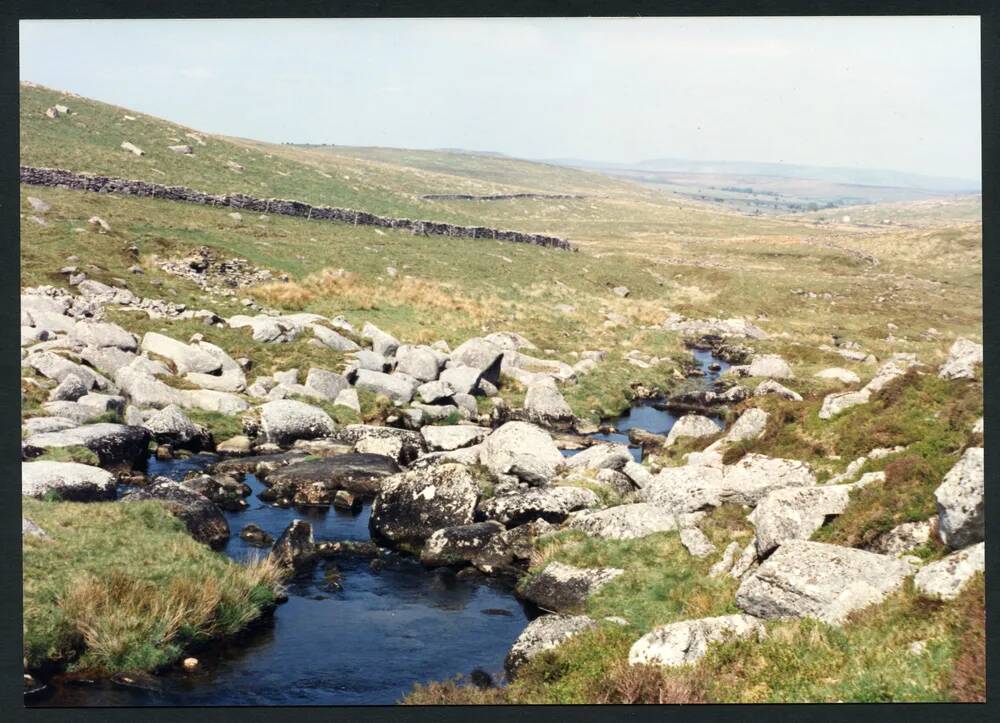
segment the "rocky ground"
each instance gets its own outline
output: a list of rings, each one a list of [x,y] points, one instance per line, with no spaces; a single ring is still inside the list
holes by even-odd
[[[630,631],[634,622],[617,615],[588,616],[588,600],[629,577],[624,567],[569,565],[539,553],[568,532],[598,541],[641,541],[652,536],[675,535],[690,558],[710,564],[706,577],[730,579],[733,613],[670,622],[637,635],[627,655],[629,665],[693,665],[718,641],[765,638],[768,621],[808,617],[836,627],[907,586],[928,599],[953,600],[984,567],[983,448],[967,445],[934,491],[938,513],[927,519],[899,524],[859,547],[815,541],[815,534],[849,509],[862,490],[887,485],[885,471],[864,472],[867,461],[902,451],[872,448],[840,474],[822,479],[808,462],[747,451],[773,427],[760,399],[801,405],[794,368],[778,355],[753,353],[752,343],[767,333],[746,320],[666,318],[664,326],[720,350],[724,340],[740,360],[714,389],[684,396],[681,401],[707,414],[741,409],[723,433],[708,417],[689,412],[663,437],[637,435],[650,451],[640,465],[622,444],[592,443],[593,424],[576,418],[559,390],[600,363],[602,351],[589,352],[576,364],[538,357],[530,340],[508,331],[469,339],[452,349],[447,343],[408,344],[368,322],[359,329],[341,318],[270,311],[224,318],[210,310],[185,310],[86,279],[71,292],[55,287],[26,288],[21,298],[22,365],[32,405],[24,419],[22,494],[38,500],[114,501],[118,480],[138,486],[116,504],[159,499],[199,543],[217,547],[232,534],[219,509],[239,509],[250,490],[239,482],[239,473],[253,470],[268,486],[260,498],[277,505],[355,505],[360,497],[374,498],[369,526],[374,541],[418,556],[428,568],[443,565],[511,580],[518,595],[545,613],[527,627],[508,655],[506,673],[511,680],[538,655],[606,624]],[[255,376],[253,358],[236,358],[197,334],[185,340],[150,331],[140,335],[104,318],[123,306],[153,317],[179,315],[243,331],[261,346],[286,344],[304,334],[313,345],[346,355],[337,368],[290,369]],[[870,380],[836,367],[815,374],[847,385],[819,400],[819,423],[876,402],[881,392],[915,373],[976,385],[982,358],[982,345],[959,338],[937,370],[922,366],[911,353],[878,360],[863,352],[841,351],[871,365]],[[135,472],[151,449],[160,459],[210,449],[223,456],[214,473],[172,482]],[[332,543],[315,542],[308,522],[296,521],[271,547],[271,559],[288,574],[309,564]],[[753,530],[750,540],[706,535],[714,511],[736,508]],[[189,416],[198,409],[237,420],[242,433],[221,440]],[[362,396],[371,401],[376,423],[337,423],[338,408],[360,413]],[[513,382],[525,388],[522,407],[511,407],[498,392]],[[22,533],[43,545],[47,532],[25,516]],[[568,459],[559,450],[567,446],[584,449]],[[942,547],[928,556],[932,536]]]

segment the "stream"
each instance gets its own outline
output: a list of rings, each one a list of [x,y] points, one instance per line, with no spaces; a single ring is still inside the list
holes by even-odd
[[[287,584],[288,601],[278,606],[273,615],[234,639],[193,652],[201,664],[193,674],[174,669],[152,678],[148,686],[127,686],[107,680],[83,683],[56,676],[43,692],[25,701],[33,706],[149,706],[330,705],[395,704],[417,683],[446,679],[479,670],[501,679],[504,659],[514,641],[537,612],[516,599],[508,585],[488,578],[460,579],[449,569],[428,570],[415,559],[390,553],[380,569],[372,569],[367,559],[322,560]],[[369,540],[370,501],[357,513],[321,507],[281,508],[263,502],[256,496],[265,486],[251,473],[243,479],[253,490],[244,511],[224,512],[232,532],[223,553],[238,561],[266,553],[240,539],[239,530],[253,522],[277,539],[295,517],[310,522],[315,540]],[[591,435],[594,440],[625,443],[638,462],[643,452],[628,441],[628,430],[634,427],[665,435],[677,418],[646,403],[638,403],[627,413],[611,422],[614,432]],[[190,472],[207,471],[219,458],[203,454],[161,462],[150,456],[148,474],[180,480]],[[692,352],[705,375],[695,381],[709,387],[727,366],[706,352]],[[327,565],[340,569],[340,585],[330,585],[326,579]],[[722,364],[717,371],[707,369],[712,362]]]

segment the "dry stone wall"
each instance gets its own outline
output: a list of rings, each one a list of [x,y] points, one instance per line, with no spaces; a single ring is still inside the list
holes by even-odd
[[[469,227],[430,221],[391,218],[349,209],[311,205],[300,201],[276,199],[261,199],[241,194],[213,195],[178,186],[168,186],[144,181],[77,173],[66,170],[20,166],[20,182],[26,184],[169,200],[209,206],[220,206],[256,212],[404,230],[417,234],[478,239],[489,239],[528,244],[564,250],[575,250],[570,242],[558,237],[481,227]]]

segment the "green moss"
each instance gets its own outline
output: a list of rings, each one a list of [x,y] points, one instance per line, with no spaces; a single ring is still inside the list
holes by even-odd
[[[95,465],[99,465],[99,459],[96,453],[85,447],[81,446],[69,446],[65,447],[55,447],[46,449],[42,454],[34,459],[59,462],[74,462],[84,464]]]

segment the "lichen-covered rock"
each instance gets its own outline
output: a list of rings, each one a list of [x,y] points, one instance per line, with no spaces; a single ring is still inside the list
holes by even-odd
[[[665,442],[665,446],[670,447],[681,438],[688,437],[695,438],[715,435],[721,430],[710,418],[695,414],[688,414],[679,418],[670,429]]]
[[[383,481],[390,476],[398,473],[400,469],[393,459],[375,454],[348,453],[300,461],[292,460],[288,463],[265,473],[264,482],[270,489],[263,496],[270,499],[294,498],[297,493],[315,484],[321,484],[331,496],[337,490],[343,489],[356,494],[367,496],[375,495],[381,488]]]
[[[755,541],[758,557],[764,558],[786,541],[796,539],[807,539],[824,524],[828,517],[840,515],[848,505],[850,492],[854,485],[826,485],[818,486],[790,487],[773,491],[764,497],[748,517],[755,529]]]
[[[219,507],[203,495],[177,482],[161,477],[148,486],[134,490],[122,497],[122,503],[128,503],[149,500],[160,500],[170,512],[181,520],[195,539],[214,548],[222,547],[229,538],[230,530],[227,522]]]
[[[384,356],[393,356],[400,345],[399,340],[367,321],[362,329],[361,336],[366,339],[372,342],[373,351]]]
[[[573,513],[568,517],[567,526],[574,529],[578,529],[593,537],[604,539],[623,540],[638,539],[655,533],[676,530],[677,516],[647,503],[635,503],[617,506],[595,511],[585,510]]]
[[[959,338],[950,347],[947,360],[940,370],[938,375],[943,379],[975,379],[975,366],[983,363],[983,345],[964,338]]]
[[[151,435],[145,428],[109,423],[97,423],[56,432],[32,435],[22,443],[22,448],[28,457],[38,456],[48,449],[76,446],[85,446],[97,455],[102,466],[129,465],[138,463],[146,457],[148,445]]]
[[[753,358],[750,364],[745,367],[731,367],[739,373],[742,373],[747,376],[758,377],[765,377],[773,379],[788,379],[793,377],[792,371],[788,363],[781,356],[771,354],[769,355],[758,355]]]
[[[342,352],[350,352],[359,351],[360,347],[353,341],[337,332],[319,324],[313,324],[309,327],[317,339],[332,350]]]
[[[682,544],[693,557],[700,558],[707,557],[716,551],[715,546],[701,530],[694,526],[682,526],[680,530],[680,540]]]
[[[258,547],[266,547],[272,544],[273,540],[272,536],[256,524],[248,523],[240,532],[240,538],[252,545]]]
[[[657,627],[634,643],[630,649],[628,659],[630,665],[641,665],[680,666],[694,663],[706,654],[711,644],[733,639],[765,636],[765,630],[762,620],[743,613],[723,616],[683,621]]]
[[[774,395],[786,399],[794,401],[802,401],[802,396],[796,392],[771,379],[760,382],[754,391],[754,396],[759,396]]]
[[[85,502],[115,499],[115,480],[112,474],[98,467],[70,462],[35,461],[22,463],[21,468],[22,481],[21,494],[26,497],[43,498],[49,494],[56,494],[60,500]]]
[[[958,597],[966,583],[977,573],[985,571],[985,543],[981,542],[952,553],[943,559],[928,564],[919,570],[914,579],[914,585],[918,593],[926,597],[948,600]]]
[[[813,375],[820,379],[833,379],[841,382],[845,384],[855,384],[860,382],[859,376],[852,371],[838,367],[832,367],[821,370]]]
[[[99,322],[86,320],[76,322],[69,336],[83,345],[97,348],[112,347],[125,351],[135,351],[138,346],[136,338],[130,333],[116,324],[105,322]]]
[[[337,432],[336,439],[341,442],[355,447],[364,440],[373,439],[389,439],[396,440],[401,444],[399,461],[405,464],[409,464],[425,451],[424,439],[419,432],[391,427],[360,424],[353,424],[345,427]]]
[[[556,529],[543,520],[536,520],[503,531],[495,535],[471,558],[470,562],[480,571],[489,575],[508,575],[512,577],[519,577],[527,567],[535,549],[534,544],[538,538]]]
[[[143,423],[144,427],[149,430],[158,443],[166,443],[176,447],[191,447],[195,449],[206,447],[210,436],[201,428],[196,425],[174,404],[150,414]]]
[[[540,376],[532,383],[528,385],[524,401],[524,409],[529,420],[538,424],[549,425],[561,422],[573,421],[574,416],[572,410],[566,402],[558,388],[554,379],[547,376]]]
[[[304,568],[316,559],[317,550],[310,524],[300,519],[294,519],[288,526],[272,547],[269,556],[282,568],[292,571]]]
[[[409,377],[387,374],[382,372],[360,369],[357,374],[355,385],[358,390],[365,390],[384,395],[394,402],[400,404],[405,404],[411,401],[416,390],[417,385]]]
[[[328,414],[320,408],[294,400],[277,400],[263,404],[260,408],[260,420],[261,430],[267,441],[281,445],[285,445],[300,439],[313,439],[332,435],[335,430],[335,424]]]
[[[497,520],[511,528],[537,519],[542,519],[550,523],[558,523],[564,521],[570,512],[598,505],[600,500],[595,493],[587,489],[567,486],[537,488],[512,494],[493,497],[482,502],[479,507],[479,513],[487,519]]]
[[[528,423],[515,421],[504,424],[487,437],[481,447],[480,455],[481,463],[496,475],[513,475],[531,485],[538,486],[547,484],[555,474],[558,467],[564,463],[564,459],[548,433],[537,427]]]
[[[455,349],[450,355],[451,365],[475,368],[479,373],[480,378],[485,379],[494,385],[498,385],[503,357],[505,352],[500,346],[486,339],[478,338],[471,338]]]
[[[790,540],[777,549],[755,572],[743,581],[736,594],[736,604],[743,611],[761,618],[813,617],[835,625],[841,624],[851,612],[882,601],[888,594],[898,589],[911,573],[910,565],[905,561],[861,550],[801,540]]]
[[[479,523],[443,528],[435,531],[426,541],[420,555],[420,559],[423,564],[430,567],[457,565],[471,562],[490,542],[492,538],[504,531],[504,526],[494,520]]]
[[[504,667],[508,680],[514,680],[518,670],[527,662],[541,652],[553,649],[580,633],[592,628],[596,625],[594,620],[584,615],[575,616],[552,614],[541,616],[529,623],[513,644],[505,660]]]
[[[374,536],[396,543],[418,544],[430,537],[435,531],[443,528],[471,524],[480,489],[466,467],[458,464],[443,464],[424,469],[401,473],[385,480],[372,506],[369,528]]]
[[[967,448],[962,457],[947,474],[942,483],[935,492],[939,522],[939,533],[942,541],[955,550],[985,539],[984,494],[984,449],[980,447]]]
[[[633,458],[627,446],[623,444],[613,443],[597,443],[563,460],[567,469],[621,470],[629,463],[633,462]]]
[[[424,383],[437,380],[440,369],[439,357],[434,351],[427,347],[408,347],[399,349],[396,354],[397,364],[396,371],[410,376]]]
[[[306,379],[305,386],[311,393],[326,401],[334,402],[338,397],[340,393],[350,388],[349,382],[343,375],[317,368],[311,368],[308,372]]]
[[[644,500],[674,513],[694,512],[727,503],[754,506],[768,493],[784,487],[804,487],[816,485],[816,478],[808,464],[800,461],[769,457],[757,454],[747,454],[735,464],[714,466],[692,465],[665,468],[641,491]]]
[[[553,561],[548,563],[542,570],[532,575],[518,586],[517,591],[519,596],[550,612],[572,613],[584,610],[588,598],[624,572],[624,570],[615,568],[579,568]]]
[[[435,426],[431,425],[422,428],[421,433],[428,449],[436,451],[450,451],[478,444],[492,431],[488,428],[469,425],[445,425]]]
[[[864,548],[874,553],[896,556],[903,555],[923,546],[932,538],[933,520],[924,521],[904,523],[881,535]]]
[[[141,345],[142,350],[151,353],[167,358],[175,365],[178,374],[186,374],[190,372],[209,374],[219,372],[222,368],[222,362],[210,353],[195,346],[184,343],[155,332],[148,332],[144,335]]]

